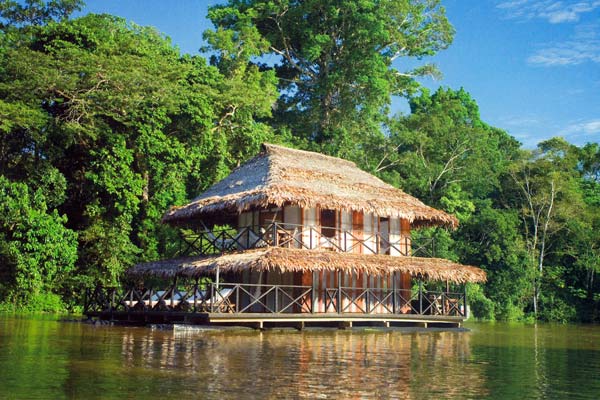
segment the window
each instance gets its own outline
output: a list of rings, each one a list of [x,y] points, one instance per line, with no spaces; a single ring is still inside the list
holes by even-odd
[[[336,236],[336,218],[337,212],[334,210],[328,210],[324,209],[320,211],[321,234],[326,237],[332,238]]]

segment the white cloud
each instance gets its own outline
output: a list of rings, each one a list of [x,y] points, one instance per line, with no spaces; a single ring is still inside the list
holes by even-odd
[[[600,63],[600,40],[590,40],[586,41],[568,41],[551,44],[537,51],[526,60],[531,64],[546,66],[556,66],[577,65],[588,62]]]
[[[600,0],[592,0],[573,2],[556,1],[552,0],[514,0],[510,1],[503,1],[497,4],[497,8],[503,10],[508,18],[521,19],[544,19],[553,24],[579,21],[581,14],[589,13],[600,7]]]
[[[564,135],[568,134],[576,136],[583,136],[600,135],[600,119],[594,119],[586,121],[574,123],[568,126],[561,130],[560,134]]]
[[[596,24],[583,24],[576,27],[574,33],[569,40],[559,42],[549,43],[543,46],[527,59],[528,64],[546,66],[555,66],[578,65],[587,62],[600,63],[600,40],[597,33],[600,25]]]

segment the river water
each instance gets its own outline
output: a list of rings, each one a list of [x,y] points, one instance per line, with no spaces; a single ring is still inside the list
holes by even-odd
[[[344,399],[384,399],[481,398],[506,399],[600,399],[600,326],[564,325],[468,324],[470,332],[412,332],[369,330],[244,331],[188,332],[157,330],[146,328],[98,326],[69,322],[60,322],[50,317],[0,316],[0,399],[129,399],[133,398],[154,399],[290,399],[301,398]]]

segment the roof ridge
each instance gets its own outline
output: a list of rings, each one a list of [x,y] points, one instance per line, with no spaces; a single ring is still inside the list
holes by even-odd
[[[271,155],[277,155],[277,151],[282,151],[292,153],[297,153],[303,155],[310,155],[311,157],[320,158],[326,160],[334,160],[339,163],[343,163],[353,167],[357,167],[355,162],[338,157],[327,155],[313,151],[297,149],[281,145],[272,144],[265,142],[262,145],[264,152]]]

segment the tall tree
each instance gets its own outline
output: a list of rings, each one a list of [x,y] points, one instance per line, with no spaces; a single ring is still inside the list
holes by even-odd
[[[537,150],[530,152],[525,151],[523,159],[514,164],[511,175],[515,184],[515,192],[520,198],[520,213],[523,223],[524,234],[531,267],[535,269],[532,298],[533,313],[537,316],[539,311],[539,304],[546,259],[551,241],[551,237],[561,231],[574,212],[583,207],[581,196],[577,181],[577,168],[578,160],[576,147],[559,138],[554,138],[539,144]]]
[[[216,27],[216,31],[206,31],[205,36],[211,49],[218,52],[228,63],[239,56],[245,57],[250,52],[264,57],[256,61],[270,61],[262,68],[274,68],[279,79],[280,96],[275,115],[275,125],[288,131],[305,146],[344,157],[357,158],[356,152],[368,137],[382,137],[381,124],[387,114],[391,96],[405,94],[416,87],[414,77],[434,73],[435,67],[426,65],[406,71],[398,71],[393,62],[402,57],[418,58],[431,55],[448,46],[452,42],[453,30],[438,0],[371,0],[358,2],[353,0],[280,0],[230,0],[227,4],[210,7],[209,17]]]
[[[471,198],[483,198],[498,188],[500,175],[516,155],[519,146],[518,142],[503,131],[485,124],[480,118],[478,105],[464,89],[456,90],[441,88],[431,95],[427,89],[410,99],[411,115],[395,117],[390,124],[390,145],[381,158],[377,168],[384,173],[398,174],[398,184],[410,192],[440,207],[443,198],[459,187],[462,195]]]
[[[98,283],[117,284],[126,267],[139,260],[168,256],[172,250],[174,232],[159,224],[160,217],[170,205],[183,203],[244,159],[258,151],[260,142],[271,136],[271,129],[256,119],[269,116],[276,97],[273,73],[240,66],[225,75],[199,57],[181,56],[178,49],[152,28],[144,28],[109,15],[89,15],[73,20],[45,20],[38,24],[7,23],[1,32],[0,71],[0,173],[11,181],[28,184],[31,194],[41,190],[50,214],[55,210],[66,218],[59,221],[78,234],[78,258],[75,270],[69,277],[73,289]]]

